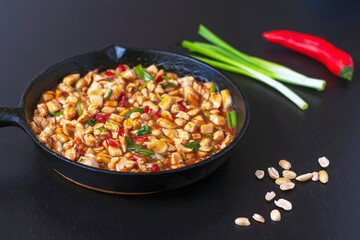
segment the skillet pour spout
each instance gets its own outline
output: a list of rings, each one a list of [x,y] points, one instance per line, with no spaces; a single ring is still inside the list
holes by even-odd
[[[233,81],[211,66],[187,56],[175,53],[157,50],[125,47],[114,45],[102,50],[83,54],[65,60],[50,67],[33,79],[25,90],[18,107],[0,107],[0,127],[11,126],[17,126],[24,130],[31,138],[40,151],[44,154],[46,160],[54,170],[67,179],[87,188],[110,193],[129,194],[144,194],[158,192],[178,188],[195,182],[209,175],[222,165],[243,135],[249,122],[249,107],[245,96]],[[169,72],[175,73],[179,76],[191,75],[201,82],[211,81],[215,83],[218,89],[229,89],[233,99],[233,103],[238,117],[234,140],[220,152],[198,163],[178,169],[156,172],[144,173],[118,172],[95,168],[72,161],[50,150],[36,138],[29,125],[41,95],[44,91],[55,88],[64,77],[70,74],[79,73],[83,75],[94,69],[104,70],[110,68],[116,68],[120,63],[132,66],[140,64],[147,66],[153,64]]]

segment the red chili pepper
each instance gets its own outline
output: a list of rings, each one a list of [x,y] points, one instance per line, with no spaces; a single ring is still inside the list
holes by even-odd
[[[125,66],[121,64],[120,63],[118,67],[120,72],[122,72],[126,70]]]
[[[197,128],[196,131],[197,132],[199,133],[201,130],[200,128]]]
[[[105,74],[108,76],[114,76],[115,74],[109,71],[105,71]]]
[[[162,76],[164,75],[160,75],[156,78],[155,82],[158,83],[162,81]]]
[[[120,96],[120,107],[125,107],[126,103],[125,104],[126,97],[125,92],[122,92]]]
[[[132,161],[136,161],[138,160],[134,157],[133,157],[128,158]]]
[[[160,167],[156,164],[153,164],[151,168],[150,167],[150,172],[155,172],[160,171]]]
[[[132,90],[131,93],[132,94],[136,93]]]
[[[148,136],[135,136],[130,138],[135,141],[141,140],[139,141],[147,141],[148,140]]]
[[[145,106],[144,111],[144,113],[149,113],[150,108],[148,107],[150,106]]]
[[[114,141],[110,139],[106,139],[107,144],[113,147],[118,147],[118,146]]]
[[[158,113],[156,113],[153,115],[157,118],[161,118],[162,116]]]
[[[263,37],[267,40],[271,42],[276,43],[313,58],[322,63],[335,75],[350,81],[352,77],[354,69],[354,64],[352,59],[350,55],[343,51],[335,47],[334,45],[322,38],[307,34],[284,30],[275,31],[267,32],[263,33]]]
[[[67,96],[68,94],[69,93],[62,91],[64,92],[61,92],[62,97],[63,96]]]
[[[172,116],[173,121],[174,120],[178,118],[176,116]]]
[[[125,132],[124,128],[121,128],[119,131],[119,135],[122,136],[124,136]]]
[[[180,102],[178,104],[180,107],[181,111],[186,112],[187,112],[187,108]]]

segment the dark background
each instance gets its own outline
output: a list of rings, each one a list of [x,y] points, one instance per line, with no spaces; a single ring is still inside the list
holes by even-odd
[[[0,129],[0,239],[7,239],[359,239],[360,195],[359,190],[360,88],[358,71],[351,83],[334,76],[321,64],[309,58],[262,40],[261,33],[268,30],[287,29],[313,34],[325,38],[351,54],[356,64],[360,55],[360,1],[303,0],[295,1],[284,0],[220,1],[90,1],[12,1],[0,1],[0,103],[4,106],[16,106],[27,83],[37,74],[49,66],[65,58],[86,52],[96,50],[115,43],[126,46],[152,48],[187,53],[180,45],[182,40],[202,40],[197,35],[197,26],[202,23],[243,52],[281,63],[309,76],[326,79],[327,87],[324,93],[298,87],[290,86],[309,103],[309,110],[302,111],[270,88],[249,78],[228,73],[244,91],[250,103],[251,117],[249,126],[232,157],[212,175],[197,183],[177,190],[144,196],[120,196],[101,193],[85,189],[63,179],[45,164],[44,157],[37,152],[29,137],[19,129],[11,127]],[[282,193],[268,177],[260,181],[253,176],[256,169],[265,169],[270,166],[278,167],[277,162],[284,158],[291,162],[295,171],[300,174],[320,170],[317,158],[324,155],[332,161],[328,170],[330,179],[327,185],[316,182],[298,184],[292,192]],[[265,193],[272,190],[293,203],[293,210],[289,212],[282,211],[282,222],[274,223],[269,218],[269,214],[275,205],[264,200]],[[250,217],[255,212],[263,215],[267,219],[264,225],[253,221],[250,227],[241,228],[234,224],[234,218],[241,216]]]

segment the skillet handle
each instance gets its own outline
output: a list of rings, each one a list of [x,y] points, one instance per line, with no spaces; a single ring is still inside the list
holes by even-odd
[[[15,107],[0,107],[0,128],[10,126],[15,126],[19,127],[24,128],[24,124],[26,123],[24,114],[23,113],[23,108]]]

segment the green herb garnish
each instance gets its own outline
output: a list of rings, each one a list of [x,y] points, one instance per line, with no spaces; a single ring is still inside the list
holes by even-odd
[[[78,92],[82,92],[82,88],[78,88],[74,87],[74,90]]]
[[[193,149],[193,152],[196,153],[198,152],[200,145],[198,142],[192,142],[188,143],[184,145],[185,147]]]
[[[143,80],[147,82],[152,80],[156,80],[141,66],[143,65],[140,64],[135,67],[134,68],[134,72]]]
[[[210,88],[209,92],[210,94],[216,92],[217,89],[215,84],[213,83]]]
[[[113,90],[111,88],[110,91],[106,94],[105,99],[108,100],[109,100]]]
[[[103,127],[98,127],[100,128],[95,128],[103,132],[109,131],[107,129]]]
[[[56,116],[62,115],[64,113],[62,111],[54,112],[48,111],[49,114]]]
[[[205,135],[205,137],[213,139],[212,138],[214,137],[211,135]]]
[[[75,109],[79,117],[82,115],[83,111],[81,104],[81,100],[79,97],[78,100],[76,104]]]
[[[165,76],[160,77],[165,80],[169,80],[173,78],[166,76]]]
[[[87,119],[86,123],[91,126],[93,126],[99,121],[97,119],[93,118],[92,118],[88,120]]]
[[[140,148],[139,148],[135,150],[135,152],[142,156],[149,158],[152,158],[155,153],[155,152],[144,147]]]
[[[128,118],[129,118],[131,114],[131,113],[138,112],[142,113],[145,111],[141,108],[136,108],[134,109],[129,112],[123,117]]]
[[[152,130],[148,125],[145,125],[139,129],[136,134],[136,136],[143,136],[147,134],[149,134],[153,131]]]
[[[137,89],[133,89],[134,92],[139,92],[141,90]]]
[[[134,142],[133,142],[131,138],[127,136],[125,136],[126,145],[128,150],[130,151],[137,150],[137,149],[144,148],[144,147],[139,145]]]

